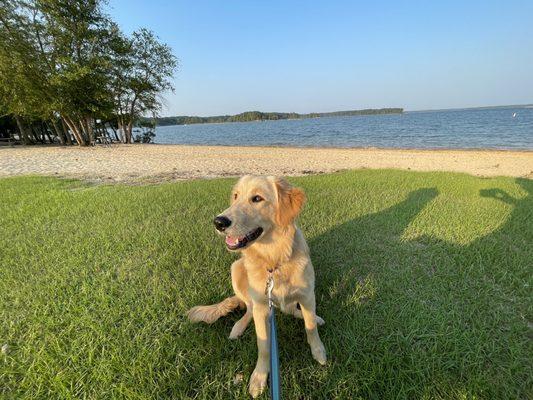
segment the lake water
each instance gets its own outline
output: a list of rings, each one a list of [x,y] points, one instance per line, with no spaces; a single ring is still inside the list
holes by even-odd
[[[533,150],[533,108],[520,107],[407,112],[401,115],[378,115],[316,118],[312,119],[249,122],[235,123],[182,125],[158,127],[156,131],[156,143],[173,144],[267,146],[332,147],[427,148],[449,148],[472,149],[476,148],[503,149],[522,149]]]

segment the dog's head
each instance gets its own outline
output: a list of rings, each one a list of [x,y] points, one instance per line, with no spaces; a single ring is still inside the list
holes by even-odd
[[[294,223],[305,201],[305,195],[302,189],[293,187],[283,178],[270,177],[244,176],[237,183],[232,190],[230,206],[213,220],[217,230],[221,235],[225,235],[227,248],[232,251],[241,250],[266,237],[275,229],[287,227]]]

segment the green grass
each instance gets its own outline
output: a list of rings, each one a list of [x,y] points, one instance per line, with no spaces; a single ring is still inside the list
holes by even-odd
[[[504,178],[482,179],[460,174],[362,170],[353,172],[290,179],[307,190],[309,201],[299,221],[310,245],[317,276],[317,311],[327,322],[320,330],[329,358],[326,368],[313,361],[305,340],[303,321],[278,314],[282,386],[285,399],[524,399],[532,396],[533,313],[532,294],[533,246],[533,180]],[[227,252],[211,226],[212,217],[225,206],[233,179],[195,181],[149,186],[93,186],[75,181],[31,177],[0,179],[0,318],[0,345],[8,344],[7,352],[0,353],[0,397],[8,399],[154,399],[248,399],[246,384],[255,364],[256,346],[252,327],[237,342],[226,339],[238,313],[209,325],[190,325],[184,316],[189,307],[218,301],[231,293],[229,266],[235,257]],[[245,375],[242,384],[232,383],[238,373]]]

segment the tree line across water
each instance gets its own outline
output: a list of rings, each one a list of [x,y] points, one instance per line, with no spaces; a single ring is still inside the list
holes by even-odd
[[[127,36],[104,11],[105,0],[1,0],[0,5],[0,138],[12,137],[15,133],[21,142],[26,144],[46,141],[67,144],[90,145],[100,137],[113,134],[116,140],[126,143],[132,143],[135,124],[142,122],[144,126],[151,125],[148,121],[142,120],[141,116],[151,115],[155,117],[161,108],[161,92],[173,90],[172,77],[177,67],[177,60],[169,46],[160,42],[152,31],[140,29]]]
[[[203,117],[195,116],[184,116],[162,117],[155,119],[156,124],[161,126],[176,125],[182,125],[208,123],[243,122],[269,120],[297,119],[342,116],[366,115],[387,114],[399,114],[403,113],[403,108],[382,108],[380,109],[369,109],[342,111],[322,113],[310,113],[306,114],[290,113],[268,112],[251,111],[242,113],[235,115],[230,115]]]

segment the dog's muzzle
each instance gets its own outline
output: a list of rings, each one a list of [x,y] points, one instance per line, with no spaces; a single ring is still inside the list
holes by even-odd
[[[227,235],[225,240],[227,248],[230,250],[235,250],[240,249],[246,247],[250,243],[260,237],[263,232],[263,228],[259,227],[242,236],[238,237],[234,237]]]

